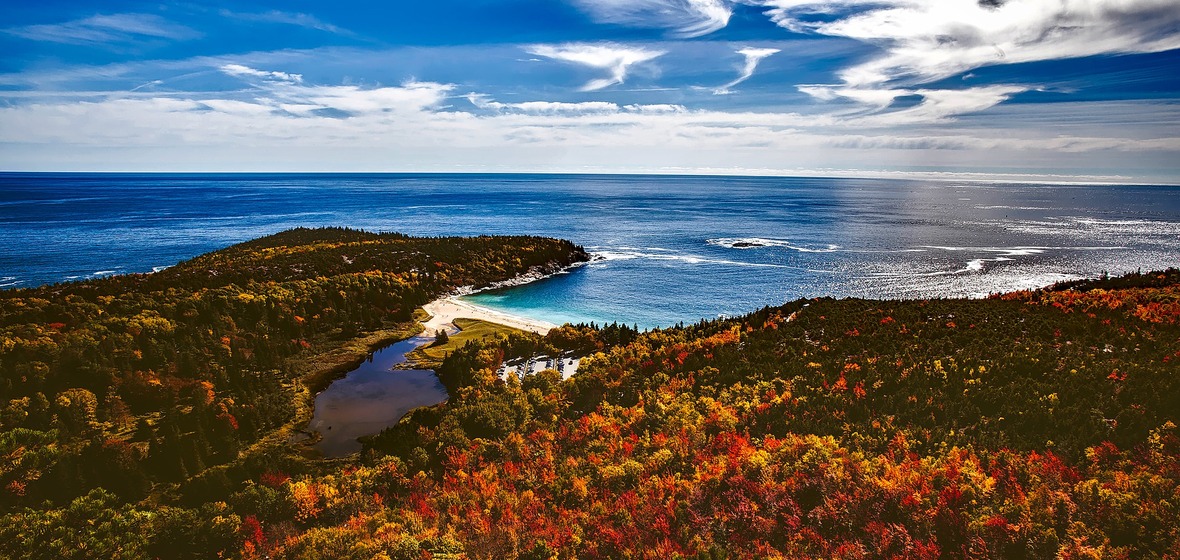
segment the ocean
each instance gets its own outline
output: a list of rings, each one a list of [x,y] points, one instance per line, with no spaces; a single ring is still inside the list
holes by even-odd
[[[0,288],[18,288],[132,272],[149,272],[224,246],[298,226],[338,226],[421,235],[527,234],[567,238],[584,246],[599,259],[571,272],[525,286],[468,296],[473,303],[550,322],[620,322],[648,328],[739,314],[807,296],[890,298],[981,297],[990,293],[1037,287],[1064,280],[1180,265],[1180,187],[1064,185],[870,179],[581,175],[299,174],[4,174],[0,175]]]

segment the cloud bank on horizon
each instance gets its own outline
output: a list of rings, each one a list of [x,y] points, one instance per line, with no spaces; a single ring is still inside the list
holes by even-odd
[[[1180,183],[1180,13],[1173,0],[567,0],[517,0],[510,11],[495,2],[470,3],[448,0],[397,10],[347,0],[312,14],[234,3],[160,5],[116,0],[97,13],[84,3],[49,10],[25,5],[0,17],[0,47],[10,54],[0,63],[0,170],[519,171],[894,175],[1015,177]]]

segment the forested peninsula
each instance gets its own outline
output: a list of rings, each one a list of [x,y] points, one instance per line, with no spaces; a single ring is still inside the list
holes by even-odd
[[[164,271],[0,293],[0,556],[19,558],[1146,558],[1180,557],[1180,270],[1071,283],[977,300],[804,299],[739,317],[645,332],[618,325],[565,325],[545,335],[513,334],[472,341],[447,356],[437,371],[451,397],[366,440],[364,452],[348,459],[322,460],[300,438],[314,393],[381,344],[418,333],[415,309],[462,286],[483,286],[525,274],[552,273],[589,257],[570,242],[530,237],[420,238],[337,229],[288,231],[195,258]],[[576,375],[564,382],[556,371],[507,380],[495,372],[504,360],[557,351],[584,355]]]

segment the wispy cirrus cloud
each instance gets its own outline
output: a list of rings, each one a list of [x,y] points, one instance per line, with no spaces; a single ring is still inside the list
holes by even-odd
[[[4,29],[5,33],[30,40],[80,45],[123,45],[148,40],[188,40],[198,38],[202,35],[193,29],[172,22],[154,14],[126,13],[99,15],[60,23],[31,25]]]
[[[224,17],[245,22],[291,25],[346,36],[356,36],[353,32],[322,20],[310,14],[295,12],[287,12],[275,10],[257,13],[245,12],[237,12],[222,8],[219,13]]]
[[[919,88],[915,89],[895,88],[855,88],[824,85],[800,85],[798,90],[824,102],[844,98],[869,107],[873,110],[867,114],[846,116],[846,121],[877,126],[890,126],[916,124],[932,124],[950,120],[957,116],[987,110],[1031,88],[1014,85],[1000,85],[955,89]],[[907,108],[886,111],[900,97],[918,97],[921,101]]]
[[[634,65],[652,60],[665,54],[666,51],[606,43],[608,44],[599,44],[534,45],[525,49],[532,54],[556,60],[578,64],[609,71],[610,77],[592,80],[582,87],[582,91],[591,91],[600,90],[613,85],[624,84],[629,68]]]
[[[531,114],[549,114],[553,115],[567,114],[608,113],[617,112],[620,108],[617,103],[596,101],[586,102],[569,102],[535,101],[512,103],[504,103],[493,100],[490,96],[476,93],[469,93],[466,97],[471,104],[480,109],[503,113],[508,112],[515,112]]]
[[[732,88],[751,78],[756,70],[761,60],[780,52],[780,49],[770,48],[751,48],[747,47],[737,51],[737,53],[743,55],[745,59],[740,75],[732,81],[714,90],[714,94],[719,95],[724,95],[732,93]]]
[[[726,27],[732,15],[732,3],[728,0],[574,0],[574,3],[590,14],[595,19],[600,22],[639,27],[669,29],[674,35],[684,37],[695,37],[705,35]]]
[[[513,103],[499,102],[484,94],[470,93],[465,96],[468,101],[477,108],[502,114],[557,115],[573,116],[582,115],[630,113],[635,114],[680,114],[687,113],[688,109],[682,105],[668,104],[636,104],[620,105],[616,103],[597,101],[575,102],[533,101]]]
[[[759,0],[775,23],[796,32],[848,38],[881,46],[881,54],[838,71],[839,85],[799,85],[799,90],[821,100],[847,99],[882,113],[871,118],[889,123],[938,122],[963,114],[987,110],[1036,85],[1005,84],[957,89],[914,88],[987,66],[1069,59],[1096,55],[1155,52],[1180,48],[1180,13],[1173,0]],[[891,109],[896,99],[918,95],[922,100],[911,108]]]
[[[370,88],[355,86],[313,86],[287,91],[286,95],[297,101],[354,116],[391,114],[398,115],[426,113],[438,108],[445,100],[454,87],[450,84],[411,81],[398,86],[390,86]]]
[[[1021,86],[998,85],[960,89],[881,90],[880,94],[907,95],[921,96],[921,101],[912,107],[858,118],[851,121],[876,126],[893,126],[915,124],[931,124],[941,122],[962,115],[979,112],[989,109],[1028,89]],[[873,90],[853,90],[863,92],[874,93]]]
[[[1180,48],[1180,11],[1173,0],[759,0],[773,21],[783,27],[798,32],[850,38],[883,46],[884,54],[840,71],[839,77],[849,87],[870,87],[899,80],[919,84],[953,76],[983,66],[1075,58],[1103,54],[1148,53]]]
[[[977,134],[964,130],[950,133],[931,131],[900,132],[800,114],[690,110],[677,106],[561,103],[542,100],[502,104],[503,109],[479,115],[447,105],[453,86],[439,83],[408,83],[401,86],[368,88],[266,82],[247,99],[204,95],[55,102],[0,107],[0,165],[31,165],[21,156],[38,146],[70,146],[70,165],[165,166],[200,169],[210,161],[250,169],[340,170],[340,161],[371,170],[444,170],[461,163],[476,169],[551,169],[585,169],[608,162],[610,170],[706,172],[710,169],[760,169],[780,173],[791,168],[872,169],[912,153],[932,154],[951,167],[974,169],[999,159],[1016,165],[1052,154],[1062,162],[1091,165],[1096,161],[1114,162],[1178,152],[1180,141],[1169,137],[1121,138],[1098,135],[1013,137],[1006,129]],[[146,147],[165,150],[172,159],[162,160]]]
[[[237,77],[259,78],[266,80],[275,80],[296,83],[301,83],[303,79],[302,75],[277,71],[268,71],[260,70],[239,64],[224,64],[218,68],[225,74]]]
[[[285,114],[290,116],[344,118],[384,115],[400,115],[424,113],[439,107],[453,89],[454,85],[432,82],[408,81],[399,86],[362,87],[351,85],[321,85],[304,84],[302,75],[276,71],[260,70],[237,64],[229,64],[219,67],[222,72],[236,76],[262,79],[255,85],[260,94],[248,100],[201,100],[203,105],[216,110],[237,113],[248,112]]]
[[[1113,116],[1067,135],[1035,130],[1021,136],[987,118],[950,130],[933,127],[897,128],[898,123],[924,122],[994,104],[1009,91],[979,87],[966,97],[923,87],[905,90],[926,100],[911,108],[891,113],[846,117],[779,111],[718,111],[671,104],[629,104],[601,101],[564,102],[542,98],[508,103],[477,92],[465,96],[475,107],[454,103],[454,84],[409,81],[398,86],[323,85],[282,79],[291,74],[241,65],[233,70],[252,81],[250,90],[175,92],[154,96],[43,100],[0,107],[0,165],[30,167],[28,156],[49,157],[39,146],[71,146],[67,163],[76,166],[199,168],[215,160],[223,168],[329,170],[348,164],[350,169],[394,170],[497,169],[589,169],[596,165],[615,171],[758,169],[780,173],[789,168],[884,169],[914,153],[936,158],[949,169],[974,169],[1000,161],[1016,166],[1050,156],[1066,165],[1113,165],[1133,159],[1148,161],[1180,152],[1180,142],[1168,131],[1122,135],[1108,124],[1131,121],[1146,109],[1140,104],[1123,104],[1123,113],[1081,105],[1068,110],[1097,118],[1110,112]],[[224,61],[214,69],[226,73]]]

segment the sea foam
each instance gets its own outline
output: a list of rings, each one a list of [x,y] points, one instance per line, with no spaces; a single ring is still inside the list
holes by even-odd
[[[780,264],[748,262],[737,261],[704,257],[698,255],[668,252],[658,253],[650,253],[639,251],[627,251],[622,248],[605,249],[597,247],[588,247],[595,260],[591,261],[590,267],[603,266],[610,261],[621,261],[637,259],[660,261],[673,261],[696,265],[722,265],[740,267],[809,270],[803,268]]]
[[[830,244],[823,247],[809,247],[795,244],[787,240],[766,238],[751,237],[749,238],[721,238],[707,239],[706,243],[716,246],[735,249],[753,249],[765,247],[772,247],[783,248],[806,253],[826,253],[835,252],[842,248],[838,245]]]

